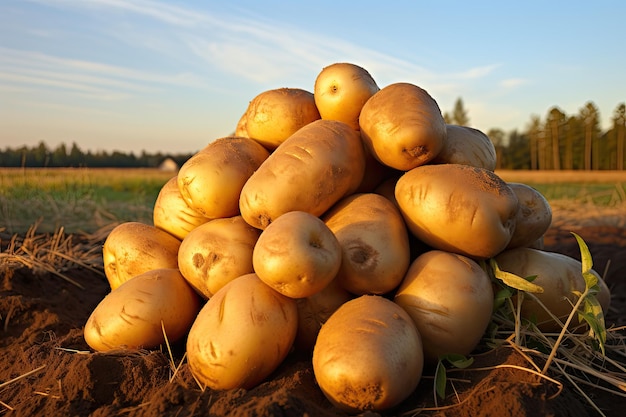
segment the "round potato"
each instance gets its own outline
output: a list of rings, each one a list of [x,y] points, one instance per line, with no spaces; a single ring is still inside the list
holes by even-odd
[[[177,176],[174,176],[164,184],[157,197],[153,210],[153,222],[154,226],[169,233],[178,239],[183,240],[186,235],[196,227],[210,220],[200,213],[190,208],[182,196],[178,187]]]
[[[357,65],[350,63],[336,63],[323,68],[316,78],[314,86],[314,99],[322,119],[342,121],[354,129],[359,131],[359,115],[364,104],[372,95],[379,91],[378,86],[368,71]]]
[[[156,227],[138,222],[126,222],[118,225],[108,234],[103,246],[103,255],[104,271],[112,291],[126,281],[149,270],[165,268],[178,268],[178,251],[181,241],[168,233]]]
[[[299,129],[321,117],[316,106],[313,93],[299,88],[280,88],[262,92],[251,101],[246,111],[245,126],[249,137],[253,138],[270,151],[274,150],[285,140]]]
[[[356,295],[371,294],[384,294],[391,291],[400,284],[409,266],[410,260],[410,252],[408,232],[401,213],[393,203],[381,195],[370,193],[350,195],[341,200],[326,213],[322,218],[337,239],[341,248],[341,267],[335,279],[347,290]]]
[[[178,263],[180,271],[187,281],[206,299],[210,298],[224,285],[239,276],[254,272],[252,261],[253,250],[260,234],[259,230],[252,227],[245,222],[241,216],[235,216],[231,218],[214,219],[194,229],[183,239],[178,252]]]
[[[516,225],[515,229],[507,248],[510,249],[523,246],[530,247],[540,240],[551,225],[552,219],[552,212],[550,204],[540,192],[528,185],[521,183],[513,183],[509,182],[508,185],[517,196],[519,203],[519,209],[515,218]]]
[[[477,259],[486,259],[494,256],[506,248],[515,230],[515,221],[519,204],[515,194],[505,181],[489,170],[458,164],[444,164],[442,165],[426,165],[415,168],[401,176],[396,183],[395,197],[409,229],[416,237],[433,248],[461,254]]]
[[[364,295],[347,302],[337,309],[321,328],[313,352],[312,363],[315,376],[319,386],[329,401],[339,408],[350,413],[355,413],[367,410],[380,411],[394,407],[407,398],[417,386],[421,378],[424,362],[420,335],[410,317],[400,306],[385,298],[374,295]]]
[[[204,306],[199,313],[189,332],[187,343],[187,361],[192,373],[200,383],[214,390],[224,390],[240,388],[251,389],[268,377],[282,362],[292,346],[297,330],[298,325],[296,301],[277,292],[265,284],[254,274],[247,274],[231,281],[217,292]]]
[[[300,129],[275,150],[243,186],[240,198],[240,211],[245,220],[254,227],[264,229],[279,216],[290,211],[305,211],[318,217],[343,197],[352,193],[357,189],[363,178],[365,166],[364,149],[358,132],[342,122],[327,120],[317,120]]]
[[[532,282],[543,288],[543,293],[532,294],[547,308],[548,312],[528,295],[524,297],[521,307],[521,317],[534,322],[540,330],[547,332],[556,332],[561,331],[561,326],[570,314],[577,298],[573,291],[583,292],[585,288],[585,282],[582,273],[582,265],[580,261],[564,254],[553,252],[548,252],[530,248],[521,247],[507,250],[496,256],[495,260],[501,270],[509,272],[521,277],[537,276]],[[597,276],[601,292],[596,296],[605,312],[609,309],[610,293],[608,288],[598,273],[592,270],[593,274]],[[574,326],[580,325],[577,314],[573,321]],[[586,326],[579,326],[579,330],[586,331]],[[561,323],[554,320],[552,315],[558,318]]]
[[[465,126],[446,124],[446,140],[442,149],[439,153],[432,161],[433,164],[451,163],[454,164],[463,164],[486,169],[494,171],[496,166],[496,152],[495,147],[487,135],[477,129]]]
[[[494,296],[490,278],[485,271],[473,260],[464,256],[439,250],[431,250],[417,257],[411,265],[394,298],[394,302],[404,308],[412,318],[422,337],[425,358],[427,362],[435,363],[441,355],[456,354],[467,355],[473,351],[479,343],[491,319]]]
[[[185,280],[177,269],[156,269],[138,275],[127,281],[108,294],[93,311],[85,325],[84,334],[85,340],[92,349],[99,351],[107,351],[117,349],[150,349],[164,343],[166,334],[168,342],[174,342],[183,338],[188,332],[200,309],[200,298]]]
[[[239,214],[239,197],[241,190],[248,179],[269,156],[269,152],[253,139],[241,137],[225,137],[214,141],[188,159],[181,167],[178,174],[178,187],[186,203],[193,209],[209,219],[232,217]]]
[[[333,233],[321,219],[309,213],[300,211],[293,211],[281,215],[262,232],[253,250],[253,255],[252,259],[254,270],[261,280],[281,294],[293,298],[299,298],[308,297],[320,291],[330,283],[338,272],[341,265],[342,252],[338,241]]]
[[[436,157],[443,148],[446,138],[446,125],[437,102],[423,89],[410,83],[395,83],[385,87],[376,93],[364,104],[360,114],[359,120],[362,137],[365,144],[371,153],[382,163],[398,170],[406,171],[429,162]]]

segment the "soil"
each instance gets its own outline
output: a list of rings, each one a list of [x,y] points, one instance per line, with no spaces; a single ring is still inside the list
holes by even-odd
[[[82,329],[90,313],[109,290],[104,276],[77,265],[62,272],[84,288],[81,288],[51,272],[39,272],[27,267],[7,267],[0,264],[0,415],[15,416],[295,416],[325,417],[347,416],[328,402],[316,384],[309,357],[293,352],[267,381],[250,390],[239,389],[220,392],[200,389],[184,361],[184,344],[172,345],[173,357],[178,368],[173,371],[167,350],[97,353],[91,352],[83,338]],[[600,415],[567,381],[556,376],[565,386],[560,392],[555,384],[532,373],[512,367],[492,367],[505,364],[529,367],[526,359],[514,349],[500,347],[477,355],[471,369],[488,368],[482,371],[469,371],[449,376],[455,389],[448,389],[447,398],[434,403],[432,370],[426,370],[418,387],[412,395],[396,408],[382,412],[362,412],[362,416],[432,415],[441,416],[591,416]],[[606,314],[607,327],[626,325],[626,229],[592,224],[575,230],[587,242],[594,260],[594,269],[604,274],[613,296],[611,307]],[[567,228],[554,227],[545,235],[545,249],[579,258],[578,246]],[[585,391],[606,416],[622,415],[626,407],[626,398],[600,389],[585,386]],[[3,239],[3,252],[7,242]]]

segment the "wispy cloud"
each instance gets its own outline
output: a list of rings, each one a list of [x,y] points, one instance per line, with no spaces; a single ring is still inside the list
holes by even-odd
[[[499,82],[502,87],[509,88],[515,88],[522,85],[526,84],[529,82],[527,79],[521,78],[508,78],[510,79],[505,79]]]

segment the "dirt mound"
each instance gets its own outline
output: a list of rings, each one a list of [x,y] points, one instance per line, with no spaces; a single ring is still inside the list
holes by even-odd
[[[64,279],[50,271],[36,271],[25,266],[5,265],[0,263],[0,414],[16,416],[170,416],[346,416],[328,402],[316,385],[310,361],[294,352],[267,381],[250,390],[202,391],[189,371],[183,357],[184,345],[173,345],[173,363],[167,351],[147,351],[91,353],[83,338],[82,329],[90,313],[109,290],[104,276],[88,269],[75,267],[63,271]],[[514,349],[503,347],[476,355],[472,369],[449,374],[448,397],[434,404],[432,370],[426,372],[416,391],[398,407],[381,414],[366,412],[362,416],[434,415],[439,416],[591,416],[599,414],[565,381],[561,380],[563,387],[528,370],[528,361]],[[607,314],[607,325],[625,325],[626,314],[626,229],[590,227],[576,230],[587,242],[594,260],[594,269],[603,274],[606,270],[606,280],[613,293],[612,307]],[[589,387],[586,392],[608,417],[621,415],[626,405],[626,398]],[[567,230],[551,229],[546,236],[546,249],[579,257],[576,241]]]

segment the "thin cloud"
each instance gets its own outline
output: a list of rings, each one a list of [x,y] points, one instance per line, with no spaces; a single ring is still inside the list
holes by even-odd
[[[499,82],[502,87],[509,88],[515,88],[528,83],[529,81],[525,79],[521,78],[508,78],[510,79],[505,79]]]

